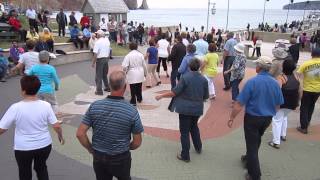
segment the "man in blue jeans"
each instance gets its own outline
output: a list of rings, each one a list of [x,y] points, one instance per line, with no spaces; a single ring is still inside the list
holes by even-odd
[[[248,170],[248,174],[246,174],[246,180],[261,180],[261,173],[259,159],[258,154],[261,143],[261,139],[265,131],[269,126],[272,120],[272,118],[280,107],[284,102],[282,92],[278,83],[271,75],[269,71],[272,65],[272,59],[268,57],[260,57],[256,62],[256,71],[258,75],[247,81],[247,82],[241,93],[239,95],[233,107],[233,109],[228,122],[228,126],[231,128],[235,118],[242,110],[245,105],[244,129],[247,153],[241,158]]]
[[[237,40],[233,38],[235,33],[231,32],[227,34],[227,39],[226,43],[224,47],[224,51],[223,56],[221,63],[223,63],[223,72],[225,72],[230,69],[232,65],[236,55],[236,52],[234,48],[238,42],[237,41]],[[228,91],[231,87],[230,80],[231,74],[230,72],[224,74],[224,83],[225,85],[224,90]]]
[[[178,159],[185,162],[190,162],[190,133],[192,138],[193,144],[196,152],[200,154],[202,151],[202,144],[200,136],[200,131],[198,127],[198,122],[201,116],[203,115],[204,101],[209,98],[208,81],[199,73],[200,65],[200,60],[194,58],[190,61],[189,66],[190,72],[185,73],[181,78],[177,86],[170,92],[162,94],[156,97],[156,100],[159,100],[163,98],[167,98],[174,97],[171,104],[169,106],[170,111],[179,113],[179,126],[181,137],[180,137],[182,149],[181,152],[177,156]]]

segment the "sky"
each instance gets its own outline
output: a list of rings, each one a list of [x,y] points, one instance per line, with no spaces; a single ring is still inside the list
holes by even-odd
[[[208,2],[208,0],[147,0],[150,8],[207,8]],[[264,0],[230,0],[230,8],[233,9],[263,9],[264,5]],[[282,8],[285,4],[289,3],[289,0],[269,0],[269,2],[267,2],[266,8],[269,9],[282,9]],[[227,7],[227,0],[211,0],[211,2],[215,2],[216,4],[216,8],[221,9],[226,9]],[[295,0],[295,2],[304,2],[304,0]],[[142,0],[138,1],[142,2]]]

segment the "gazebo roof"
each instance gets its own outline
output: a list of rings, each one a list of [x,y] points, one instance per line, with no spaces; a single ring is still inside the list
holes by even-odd
[[[89,5],[92,9],[94,14],[95,13],[127,13],[129,10],[127,6],[124,2],[123,0],[85,0],[85,1],[81,9],[82,13],[84,11],[86,6]]]

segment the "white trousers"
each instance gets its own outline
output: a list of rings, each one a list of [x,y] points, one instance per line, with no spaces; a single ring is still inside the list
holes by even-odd
[[[293,110],[287,109],[280,109],[274,117],[273,116],[272,123],[273,141],[273,143],[278,144],[280,145],[281,141],[281,136],[284,137],[286,136],[287,132],[287,124],[288,114]]]
[[[209,77],[205,75],[204,76],[207,80],[208,82],[209,96],[216,96],[215,88],[213,78],[211,77]]]

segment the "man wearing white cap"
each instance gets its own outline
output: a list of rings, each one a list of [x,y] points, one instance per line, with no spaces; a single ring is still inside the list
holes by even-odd
[[[104,92],[105,91],[110,92],[110,90],[108,82],[108,76],[107,78],[109,66],[108,68],[108,63],[110,55],[110,42],[107,37],[106,39],[105,36],[105,32],[101,30],[97,30],[97,37],[98,39],[95,44],[93,49],[94,55],[92,63],[92,67],[97,69],[96,70],[96,75],[95,79],[96,85],[96,90],[95,94],[98,95],[103,95],[102,82],[102,80],[105,86]]]
[[[261,138],[266,130],[269,126],[272,120],[272,118],[280,107],[284,102],[284,99],[279,85],[275,79],[271,75],[269,71],[272,65],[272,58],[261,56],[257,61],[253,61],[256,63],[256,72],[259,74],[248,81],[242,91],[237,98],[228,122],[228,126],[231,128],[236,117],[240,113],[245,105],[244,130],[247,150],[246,155],[242,156],[241,160],[244,162],[248,170],[248,174],[246,174],[246,180],[260,180],[261,176],[260,165],[258,155],[259,148],[261,143]]]

